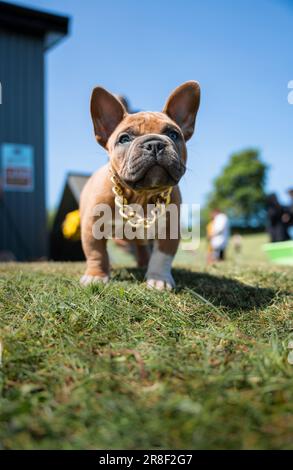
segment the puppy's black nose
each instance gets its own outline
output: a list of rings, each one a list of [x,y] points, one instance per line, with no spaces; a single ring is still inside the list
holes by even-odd
[[[161,141],[155,140],[151,140],[149,141],[148,141],[143,145],[145,149],[156,155],[165,148],[165,143]]]

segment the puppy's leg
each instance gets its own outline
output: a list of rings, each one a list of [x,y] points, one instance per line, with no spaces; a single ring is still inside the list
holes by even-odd
[[[172,290],[175,286],[175,282],[172,275],[171,271],[173,259],[176,253],[179,243],[179,239],[177,240],[159,240],[155,242],[153,250],[148,267],[146,278],[148,287],[153,288],[160,290],[165,290],[163,289]]]
[[[84,252],[86,259],[86,269],[85,273],[80,280],[81,285],[86,285],[99,282],[107,283],[109,279],[109,258],[108,253],[106,247],[107,240],[103,239],[99,240],[95,239],[92,233],[92,221],[85,226],[82,226],[82,244]]]
[[[169,207],[170,210],[167,214],[165,220],[166,232],[163,231],[163,238],[160,237],[160,233],[158,234],[159,238],[155,243],[146,274],[146,278],[148,287],[160,290],[166,289],[170,290],[176,286],[171,271],[173,259],[177,251],[180,240],[180,210],[181,196],[178,187],[175,187],[172,193],[171,205]]]
[[[147,267],[150,259],[151,253],[151,248],[149,244],[141,244],[137,243],[135,244],[136,254],[136,258],[138,267],[144,268]]]

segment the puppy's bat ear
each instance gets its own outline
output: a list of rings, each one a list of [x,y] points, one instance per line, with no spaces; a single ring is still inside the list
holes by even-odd
[[[163,110],[171,119],[177,123],[182,130],[186,142],[191,137],[194,131],[196,117],[200,102],[200,87],[197,81],[188,81],[175,89],[171,94],[167,101]]]
[[[91,108],[91,114],[94,126],[94,130],[97,141],[104,147],[106,147],[108,139],[118,125],[127,113],[121,101],[102,87],[97,87],[92,91],[90,110]]]

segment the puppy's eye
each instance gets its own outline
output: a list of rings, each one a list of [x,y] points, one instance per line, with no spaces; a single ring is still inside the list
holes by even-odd
[[[121,144],[125,144],[129,142],[130,142],[131,139],[129,135],[125,133],[123,134],[119,137],[119,138],[118,142]]]
[[[178,132],[174,130],[170,130],[168,133],[168,135],[172,141],[173,140],[175,143],[179,138],[179,134]]]

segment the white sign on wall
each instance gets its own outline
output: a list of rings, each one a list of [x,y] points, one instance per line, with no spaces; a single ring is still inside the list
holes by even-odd
[[[1,147],[1,164],[3,189],[6,191],[24,191],[26,192],[34,190],[34,150],[32,146],[18,144],[4,143]]]

